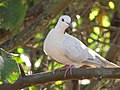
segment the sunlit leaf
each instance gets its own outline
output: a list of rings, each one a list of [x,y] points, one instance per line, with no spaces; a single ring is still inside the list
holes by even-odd
[[[23,63],[24,61],[18,56],[16,56],[11,59],[13,59],[18,63]]]
[[[18,47],[17,50],[18,53],[24,53],[24,49],[22,47]]]
[[[54,27],[54,25],[52,25],[48,28],[51,29],[55,28]]]
[[[94,31],[98,36],[100,33],[100,28],[98,27],[94,27]]]
[[[35,44],[34,45],[35,48],[39,46],[39,43],[37,43]]]
[[[0,85],[1,84],[4,82],[0,81]]]
[[[38,88],[34,86],[29,87],[29,90],[38,90]]]
[[[63,83],[63,81],[56,81],[55,84],[58,85],[59,85]]]
[[[106,43],[110,43],[110,40],[108,39],[105,40]]]
[[[109,39],[110,35],[110,32],[108,32],[104,34],[104,37],[108,37]]]
[[[89,14],[89,19],[92,20],[98,15],[100,9],[98,8],[93,8],[91,11],[90,16]]]
[[[50,63],[48,70],[49,71],[53,70],[53,68],[56,69],[61,68],[63,65],[64,67],[64,65],[54,61],[53,63]]]
[[[109,7],[112,9],[116,8],[115,7],[114,3],[111,1],[109,3]]]
[[[3,57],[4,59],[4,67],[1,71],[1,77],[3,81],[6,80],[11,83],[13,83],[18,79],[19,75],[19,71],[18,66],[16,62],[10,58]]]
[[[97,45],[93,43],[88,47],[94,50],[96,46]]]
[[[53,19],[51,23],[51,24],[55,24],[57,21],[57,19]]]
[[[2,57],[4,61],[4,66],[0,71],[1,76],[1,80],[4,82],[5,81],[9,81],[7,82],[13,83],[18,79],[19,75],[19,69],[17,64],[15,60],[12,59],[13,55],[13,54],[8,53],[8,52],[1,48],[0,49],[0,54]]]
[[[57,69],[62,67],[64,65],[57,62],[54,62],[54,68]]]
[[[105,15],[103,18],[102,23],[103,26],[105,27],[109,27],[110,25],[109,17]]]
[[[44,36],[40,33],[39,33],[34,37],[37,39],[43,39]]]
[[[88,43],[93,43],[93,39],[89,38],[88,39]]]
[[[90,36],[94,39],[97,40],[98,39],[98,35],[97,35],[93,33],[92,32]]]

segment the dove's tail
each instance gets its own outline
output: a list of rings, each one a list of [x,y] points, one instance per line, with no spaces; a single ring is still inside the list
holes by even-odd
[[[120,68],[120,66],[117,65],[111,62],[106,60],[105,63],[105,68]]]
[[[97,59],[102,62],[101,66],[105,68],[120,68],[120,66],[117,65],[109,61],[102,57],[98,54],[96,54],[96,59]]]

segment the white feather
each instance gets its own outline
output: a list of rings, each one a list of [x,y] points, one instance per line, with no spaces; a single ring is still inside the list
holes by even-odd
[[[90,49],[79,40],[76,38],[66,33],[64,33],[66,28],[70,27],[69,26],[69,23],[71,23],[71,18],[69,16],[65,15],[63,16],[61,16],[60,19],[59,19],[57,24],[54,29],[51,30],[48,34],[44,42],[44,49],[45,53],[57,61],[63,64],[68,65],[73,65],[77,68],[82,66],[85,65],[93,65],[97,67],[112,67],[110,68],[116,67],[120,67],[115,64],[106,60],[106,59],[101,56],[94,51]]]

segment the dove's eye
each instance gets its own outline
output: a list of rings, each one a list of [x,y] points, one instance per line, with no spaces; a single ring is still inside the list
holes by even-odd
[[[64,19],[61,20],[64,22]]]

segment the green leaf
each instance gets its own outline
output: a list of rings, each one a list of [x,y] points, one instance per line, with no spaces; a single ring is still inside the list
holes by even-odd
[[[39,89],[35,86],[31,86],[30,88],[29,86],[29,90],[37,90]]]
[[[12,30],[17,28],[20,27],[20,26],[22,23],[24,19],[25,13],[25,9],[23,5],[21,0],[6,0],[5,2],[1,3],[0,4],[0,13],[1,11],[0,16],[0,21],[1,25],[0,23],[0,28],[3,28]]]
[[[4,61],[4,67],[1,71],[1,77],[2,81],[3,81],[7,80],[8,82],[13,83],[18,79],[19,75],[19,71],[18,66],[16,62],[10,58],[3,57]]]
[[[19,69],[17,64],[15,60],[12,59],[13,55],[13,54],[8,53],[8,52],[1,48],[0,49],[0,55],[4,61],[4,65],[2,66],[4,66],[0,71],[1,76],[1,80],[4,82],[5,81],[9,81],[7,82],[13,83],[18,79],[19,75]]]
[[[18,47],[17,50],[17,52],[21,54],[24,53],[24,49],[22,47]]]

